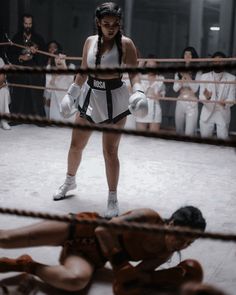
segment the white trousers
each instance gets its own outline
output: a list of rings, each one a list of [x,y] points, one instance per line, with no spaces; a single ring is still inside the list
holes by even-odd
[[[184,134],[190,136],[194,136],[196,131],[197,126],[198,114],[198,104],[193,102],[189,102],[177,101],[176,105],[175,114],[175,122],[176,130],[177,134]]]
[[[0,112],[5,113],[9,113],[9,109],[10,97],[8,88],[4,87],[0,89]]]
[[[216,110],[209,119],[210,120],[204,121],[200,119],[200,132],[202,137],[212,137],[214,130],[215,125],[216,127],[217,138],[223,139],[227,139],[228,137],[228,135],[229,123],[228,123],[223,119],[222,115],[219,110]]]

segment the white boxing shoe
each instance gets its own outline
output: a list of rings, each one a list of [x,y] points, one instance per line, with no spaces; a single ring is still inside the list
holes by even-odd
[[[57,191],[53,196],[53,200],[56,201],[63,200],[66,196],[67,192],[68,192],[72,190],[76,189],[77,186],[75,180],[75,176],[71,176],[67,175],[66,179],[63,185],[61,185]]]
[[[119,215],[119,206],[117,198],[116,192],[109,192],[108,200],[107,205],[107,209],[104,215],[104,216],[106,219],[110,219]]]
[[[6,130],[11,130],[11,128],[9,124],[8,125],[7,121],[3,120],[1,120],[1,124],[3,129]]]

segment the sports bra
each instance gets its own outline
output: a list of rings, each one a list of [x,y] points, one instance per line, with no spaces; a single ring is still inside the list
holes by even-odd
[[[117,46],[115,42],[111,50],[107,52],[104,53],[101,57],[100,67],[106,68],[107,67],[119,67],[119,54]],[[88,51],[87,58],[87,63],[88,67],[95,67],[96,57],[98,40],[98,36],[96,35],[91,41],[90,47]]]

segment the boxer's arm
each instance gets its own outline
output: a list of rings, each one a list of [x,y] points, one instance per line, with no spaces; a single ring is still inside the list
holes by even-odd
[[[86,69],[88,67],[87,62],[87,56],[89,48],[89,46],[91,43],[91,37],[88,37],[86,41],[85,42],[83,49],[82,58],[81,67],[82,69]],[[82,87],[87,78],[87,74],[82,74],[78,73],[75,78],[75,83],[81,87]]]
[[[121,245],[120,244],[118,237],[119,234],[122,234],[122,230],[113,230],[100,226],[95,229],[95,233],[105,257],[107,257],[110,262],[115,270],[119,269],[125,265],[129,262]],[[158,214],[150,209],[139,209],[137,210],[130,211],[118,217],[111,219],[110,223],[133,222],[148,222]]]
[[[64,118],[68,118],[70,117],[74,114],[73,107],[75,104],[81,93],[81,88],[87,78],[87,75],[78,73],[75,78],[75,82],[71,84],[66,94],[63,98],[60,104],[60,112]],[[82,59],[81,68],[87,68],[87,54],[90,42],[91,37],[89,37],[85,42],[83,49],[83,55]]]
[[[116,270],[122,267],[127,264],[128,264],[128,261],[124,255],[123,256],[124,251],[122,251],[122,248],[120,244],[117,236],[116,233],[101,226],[100,226],[95,229],[95,233],[100,245],[102,251],[104,255],[110,262],[114,270]]]
[[[134,68],[138,66],[137,53],[135,46],[133,42],[130,38],[126,37],[123,36],[122,40],[122,44],[124,49],[125,54],[124,55],[124,62],[127,68],[128,67],[134,67]],[[136,83],[140,83],[140,74],[138,73],[128,73],[131,85],[132,86]]]

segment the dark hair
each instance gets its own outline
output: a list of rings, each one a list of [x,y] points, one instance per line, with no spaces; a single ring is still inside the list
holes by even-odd
[[[32,18],[33,20],[33,15],[29,13],[26,13],[22,14],[22,18],[21,18],[23,21],[24,17],[28,18]]]
[[[34,19],[34,18],[32,14],[28,13],[24,13],[24,15],[23,13],[21,18],[22,24],[24,22],[24,18],[31,18],[32,20],[32,24]]]
[[[184,58],[185,52],[189,51],[190,53],[191,51],[192,58],[198,58],[199,56],[197,52],[194,47],[190,46],[189,46],[185,48],[184,49],[181,55],[181,58]],[[195,71],[191,72],[189,72],[192,77],[192,79],[195,79],[197,72]],[[179,73],[178,74],[179,79],[182,79],[182,75],[183,74]]]
[[[198,58],[199,57],[197,52],[194,47],[190,46],[189,46],[185,48],[182,53],[181,57],[184,58],[184,55],[186,51],[187,51],[191,52],[192,56],[192,58]]]
[[[225,58],[226,58],[226,56],[223,52],[219,51],[215,52],[212,56],[212,58],[218,57]]]
[[[108,16],[117,16],[120,20],[122,16],[122,12],[121,9],[116,3],[112,2],[105,2],[96,8],[95,14],[96,20],[101,20],[103,17]],[[100,65],[101,59],[101,46],[102,36],[102,32],[101,28],[100,28],[97,23],[98,39],[98,46],[96,56],[96,60],[95,64],[96,66]],[[119,64],[121,64],[122,60],[123,51],[122,50],[122,41],[121,43],[122,38],[122,34],[120,28],[119,30],[115,37],[115,41],[118,49],[119,55]]]
[[[199,230],[204,231],[206,227],[206,222],[201,212],[198,208],[191,206],[184,206],[186,207],[181,207],[181,208],[174,212],[168,220],[168,222],[174,221],[173,222],[175,227],[176,226],[183,226],[188,227]]]
[[[56,44],[58,49],[57,53],[62,53],[63,49],[60,43],[55,40],[52,40],[48,42],[46,46],[47,50],[49,49],[49,45],[53,43],[55,43]]]
[[[96,18],[101,19],[105,16],[111,15],[109,16],[115,16],[119,18],[123,17],[122,16],[122,12],[121,9],[116,3],[112,2],[105,2],[96,8],[95,15]]]
[[[21,15],[20,21],[21,23],[20,24],[21,30],[23,30],[24,24],[24,18],[31,18],[32,20],[32,30],[34,30],[34,18],[32,14],[28,13],[25,13]]]

